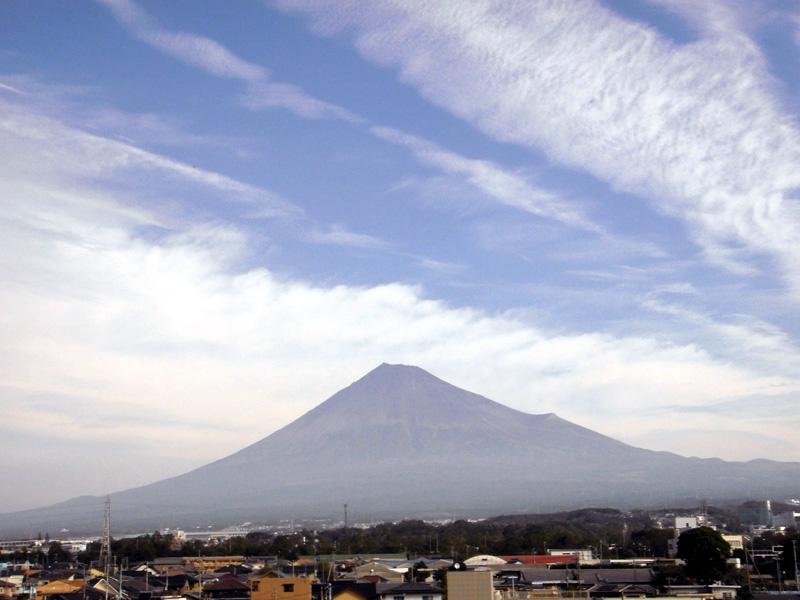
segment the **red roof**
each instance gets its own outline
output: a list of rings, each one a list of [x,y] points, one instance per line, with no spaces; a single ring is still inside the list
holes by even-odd
[[[540,564],[544,565],[557,564],[568,564],[577,562],[577,556],[566,556],[536,555],[509,555],[500,557],[508,562],[514,561],[518,561],[524,564]]]

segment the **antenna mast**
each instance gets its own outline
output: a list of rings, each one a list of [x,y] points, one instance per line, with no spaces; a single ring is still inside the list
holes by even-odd
[[[108,585],[109,572],[112,564],[111,551],[111,501],[110,496],[107,496],[105,502],[104,517],[103,536],[101,542],[100,561]]]

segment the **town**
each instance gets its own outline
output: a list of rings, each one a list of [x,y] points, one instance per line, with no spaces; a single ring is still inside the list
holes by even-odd
[[[112,536],[110,504],[107,500],[103,536],[83,539],[38,534],[34,540],[0,540],[0,598],[12,600],[452,600],[521,600],[662,597],[691,600],[724,600],[800,596],[796,551],[800,535],[800,501],[788,500],[783,502],[755,501],[724,509],[703,504],[697,508],[623,512],[615,509],[588,509],[544,515],[522,515],[435,522],[408,520],[380,524],[348,523],[345,505],[345,520],[334,524],[289,522],[260,526],[248,524],[219,531],[192,532],[166,529],[149,534]]]

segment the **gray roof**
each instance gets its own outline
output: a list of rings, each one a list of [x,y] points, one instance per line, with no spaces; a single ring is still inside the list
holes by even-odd
[[[654,576],[652,569],[637,568],[629,569],[588,569],[574,570],[575,574],[580,574],[579,579],[587,584],[610,583],[633,584],[641,584],[653,582]]]

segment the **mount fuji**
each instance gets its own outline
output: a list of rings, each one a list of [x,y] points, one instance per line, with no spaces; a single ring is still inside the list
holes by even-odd
[[[760,460],[737,462],[685,457],[633,447],[551,414],[527,414],[449,384],[418,367],[383,364],[285,427],[231,455],[179,476],[111,494],[115,529],[148,530],[163,524],[187,527],[209,522],[228,524],[279,518],[337,515],[345,502],[361,515],[382,518],[429,514],[493,514],[598,505],[625,507],[657,505],[696,497],[712,500],[800,496],[800,464]],[[102,521],[103,497],[82,496],[52,506],[0,515],[0,537],[39,531],[96,531]]]

